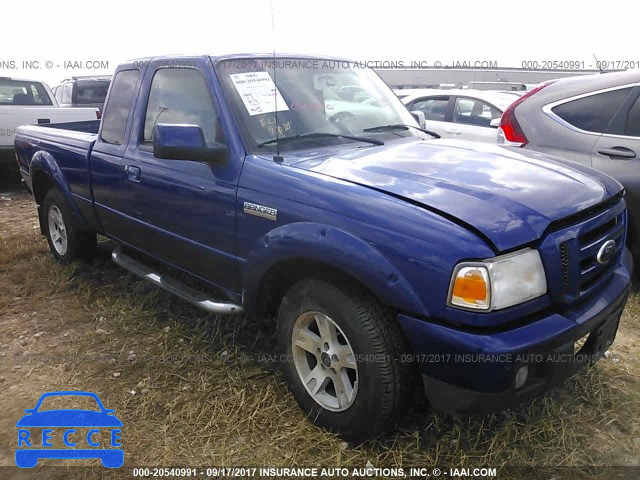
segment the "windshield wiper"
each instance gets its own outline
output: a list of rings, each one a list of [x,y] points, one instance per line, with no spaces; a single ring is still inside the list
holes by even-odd
[[[306,139],[321,138],[343,138],[368,143],[379,146],[384,145],[383,141],[366,137],[341,134],[337,134],[326,132],[317,132],[313,133],[302,134],[291,136],[287,136],[269,140],[261,143],[256,146],[261,147],[271,144],[283,142],[283,143]]]
[[[384,125],[373,127],[363,129],[364,132],[375,132],[397,130],[401,129],[406,130],[412,128],[428,134],[437,139],[442,137],[440,135],[432,131],[421,128],[416,126],[403,124],[392,124],[388,125]]]

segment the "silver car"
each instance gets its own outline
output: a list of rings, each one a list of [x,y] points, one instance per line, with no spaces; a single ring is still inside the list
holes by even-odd
[[[497,129],[501,114],[510,104],[519,98],[516,94],[487,90],[458,89],[411,89],[407,90],[396,90],[396,94],[410,111],[422,112],[425,117],[425,128],[438,134],[443,138],[456,138],[475,141],[495,143],[497,136]]]
[[[640,71],[629,71],[568,78],[543,84],[520,98],[503,112],[498,133],[498,144],[531,149],[560,157],[593,167],[613,177],[625,186],[630,217],[628,245],[634,254],[636,261],[640,261]]]

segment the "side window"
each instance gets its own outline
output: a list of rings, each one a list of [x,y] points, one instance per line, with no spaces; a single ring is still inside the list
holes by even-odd
[[[0,77],[0,104],[13,105],[53,105],[49,94],[42,83],[37,82],[14,80],[4,77]]]
[[[592,95],[558,105],[552,109],[553,112],[568,123],[580,129],[587,131],[601,133],[605,132],[609,124],[620,107],[630,93],[633,88],[624,88]]]
[[[625,135],[630,136],[636,137],[640,137],[640,98],[639,96],[630,109],[627,115],[626,123],[625,128]]]
[[[37,89],[35,84],[31,84],[31,94],[34,100],[34,103],[39,105],[50,104],[50,103],[47,97],[46,100],[38,89]]]
[[[485,127],[489,127],[492,119],[500,117],[501,113],[499,110],[483,101],[477,99],[458,97],[455,104],[453,118],[454,123]]]
[[[103,142],[118,145],[122,145],[124,141],[126,133],[126,128],[136,84],[139,74],[139,70],[122,70],[115,76],[109,99],[105,107],[102,123],[101,138]]]
[[[204,78],[198,70],[190,69],[167,68],[158,70],[154,75],[149,95],[144,126],[143,139],[144,143],[153,141],[153,130],[156,123],[173,124],[188,124],[197,125],[202,129],[205,140],[208,144],[214,142],[225,143],[220,123]]]
[[[423,112],[426,120],[440,121],[444,121],[449,97],[432,97],[428,98],[422,98],[415,101],[409,110],[417,110]]]
[[[61,99],[62,97],[61,103],[66,104],[71,104],[72,102],[72,94],[73,82],[69,82],[64,84],[62,88],[62,94]]]

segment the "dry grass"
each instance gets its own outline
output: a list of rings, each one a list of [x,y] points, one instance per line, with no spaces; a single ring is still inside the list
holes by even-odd
[[[419,411],[410,412],[403,427],[393,437],[362,446],[350,446],[306,421],[269,358],[274,349],[273,328],[269,322],[256,322],[244,317],[218,317],[201,312],[118,269],[108,261],[109,242],[100,244],[100,257],[91,265],[58,266],[48,253],[45,241],[35,229],[34,205],[24,196],[19,196],[7,205],[0,203],[0,315],[2,366],[0,436],[7,452],[0,456],[0,465],[11,465],[16,441],[14,424],[24,408],[31,408],[42,391],[73,389],[95,391],[124,423],[123,438],[126,466],[196,466],[219,465],[332,466],[363,467],[369,461],[376,466],[504,467],[515,466],[537,467],[526,474],[541,474],[541,467],[580,466],[588,470],[566,470],[567,478],[607,478],[587,468],[614,465],[639,466],[634,470],[623,471],[623,475],[640,473],[640,297],[635,293],[629,302],[610,356],[578,375],[548,397],[540,398],[520,409],[489,416],[456,418]],[[60,477],[131,477],[131,470],[115,472],[98,468],[55,471]],[[504,469],[497,478],[524,478],[523,472]],[[45,465],[74,465],[70,462],[41,461]],[[0,477],[9,478],[9,470],[0,468]],[[26,201],[30,209],[16,205]]]

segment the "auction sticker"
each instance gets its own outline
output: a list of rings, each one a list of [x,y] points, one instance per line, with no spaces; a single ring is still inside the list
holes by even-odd
[[[278,111],[287,111],[289,109],[284,99],[277,88],[268,72],[260,71],[262,72],[250,72],[234,74],[230,75],[236,89],[240,95],[247,110],[251,116]]]

